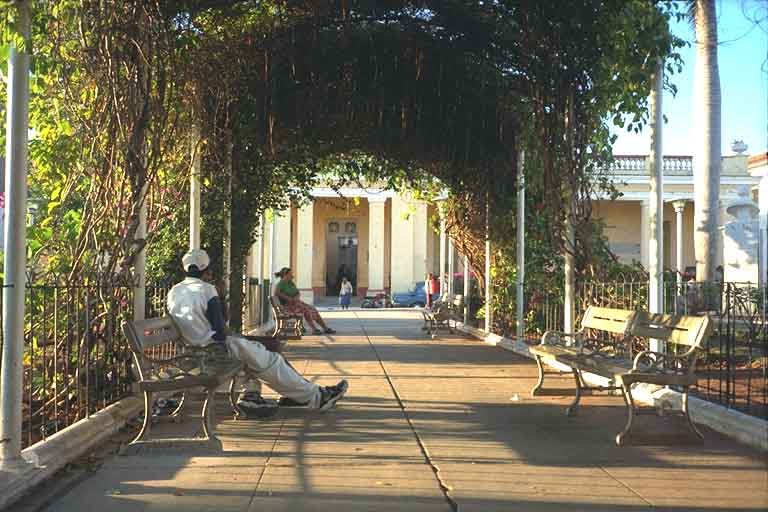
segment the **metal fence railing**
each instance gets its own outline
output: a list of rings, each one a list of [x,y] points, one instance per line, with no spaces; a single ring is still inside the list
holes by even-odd
[[[133,380],[131,355],[120,329],[120,322],[133,316],[133,285],[129,282],[100,279],[65,282],[59,279],[36,279],[26,287],[23,401],[23,445],[29,446],[130,394]],[[713,285],[688,282],[681,285],[670,283],[665,288],[666,311],[671,313],[688,314],[710,314],[716,327],[707,343],[698,371],[700,377],[695,393],[702,398],[762,418],[768,418],[768,329],[766,289],[739,283],[720,283]],[[576,287],[576,322],[589,304],[622,308],[646,307],[648,294],[647,282],[622,282],[608,283],[585,282]],[[546,293],[551,287],[529,282],[525,288],[526,340],[535,344],[546,329],[563,329],[563,298],[560,292]],[[505,301],[495,304],[494,332],[514,337],[514,295],[510,289]],[[265,287],[253,282],[248,287],[242,315],[254,322],[260,317],[266,319]],[[170,283],[154,283],[146,286],[146,316],[162,316]],[[471,324],[482,312],[482,302],[475,292],[469,299]],[[0,315],[0,351],[2,346],[2,319]]]
[[[22,428],[22,446],[29,446],[94,413],[130,394],[134,377],[131,371],[131,354],[120,329],[122,320],[133,318],[133,303],[134,287],[128,279],[115,280],[101,276],[72,282],[56,277],[30,280],[26,287],[23,368]],[[146,315],[150,317],[163,315],[168,284],[151,284],[146,287],[147,302]],[[0,351],[3,343],[2,322],[0,317]],[[0,294],[0,309],[3,300]]]

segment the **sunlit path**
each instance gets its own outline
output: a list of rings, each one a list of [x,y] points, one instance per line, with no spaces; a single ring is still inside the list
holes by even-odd
[[[766,463],[739,446],[706,429],[705,445],[687,444],[678,439],[672,445],[616,447],[613,437],[624,421],[624,408],[619,398],[586,397],[579,417],[567,419],[562,410],[569,397],[528,398],[535,375],[535,365],[506,351],[455,335],[432,340],[422,334],[420,316],[416,311],[357,310],[324,313],[339,334],[328,337],[307,337],[290,345],[288,356],[308,377],[325,384],[348,378],[350,392],[334,411],[322,415],[299,409],[283,410],[276,416],[262,421],[231,421],[223,400],[219,402],[218,431],[224,444],[224,453],[149,452],[134,456],[108,455],[65,474],[13,510],[77,511],[88,510],[133,511],[420,510],[591,510],[764,510],[768,504]],[[672,419],[660,429],[678,432]]]

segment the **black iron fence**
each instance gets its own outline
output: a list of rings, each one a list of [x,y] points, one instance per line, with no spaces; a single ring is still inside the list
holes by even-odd
[[[690,315],[708,314],[714,321],[714,331],[704,347],[704,355],[697,373],[700,377],[695,392],[701,398],[768,420],[768,327],[766,303],[767,288],[747,283],[721,283],[671,282],[664,285],[665,312]],[[585,282],[577,285],[575,294],[576,326],[588,305],[627,309],[648,308],[648,282],[617,281],[613,282]],[[562,330],[564,323],[563,292],[547,293],[548,285],[527,283],[525,290],[525,342],[537,344],[545,330]],[[511,290],[502,296],[508,298],[496,309],[497,315],[494,320],[494,331],[505,336],[515,337],[515,313],[514,296]]]
[[[23,367],[22,430],[24,447],[31,445],[131,394],[134,377],[131,371],[131,354],[120,329],[121,321],[133,317],[134,285],[129,281],[101,277],[87,278],[75,282],[53,277],[42,279],[30,279],[26,288]],[[164,283],[146,286],[146,316],[158,316],[163,314],[168,285]],[[0,349],[3,343],[2,332],[0,328]]]

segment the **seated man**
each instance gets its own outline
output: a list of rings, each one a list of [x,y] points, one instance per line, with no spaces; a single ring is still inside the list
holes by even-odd
[[[301,301],[299,289],[294,284],[292,271],[289,267],[285,267],[275,274],[280,280],[275,287],[275,294],[286,309],[288,313],[302,316],[307,322],[315,335],[324,334],[334,334],[336,331],[328,327],[320,315],[316,308]],[[315,323],[316,322],[323,328],[322,332]]]
[[[170,289],[167,299],[167,307],[186,342],[195,346],[208,346],[213,344],[227,351],[230,356],[244,363],[249,381],[255,384],[256,389],[241,394],[237,404],[244,414],[254,416],[264,416],[264,409],[268,406],[260,394],[260,381],[266,382],[269,386],[292,403],[323,411],[331,408],[347,392],[348,382],[343,380],[333,386],[319,386],[306,380],[279,354],[269,351],[261,344],[250,341],[241,336],[229,332],[225,324],[223,308],[215,287],[207,281],[211,278],[209,255],[204,251],[196,248],[183,255],[182,262],[187,278]]]

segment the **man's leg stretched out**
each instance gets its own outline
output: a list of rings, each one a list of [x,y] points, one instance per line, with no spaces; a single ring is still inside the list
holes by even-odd
[[[322,387],[309,381],[303,377],[279,354],[269,351],[262,345],[237,336],[228,336],[225,342],[232,356],[245,364],[249,374],[264,382],[281,395],[310,408],[324,411],[334,406],[337,401],[343,397],[348,387],[347,381],[343,380],[333,386]],[[249,404],[249,399],[241,399],[237,404],[247,411],[256,404]]]

